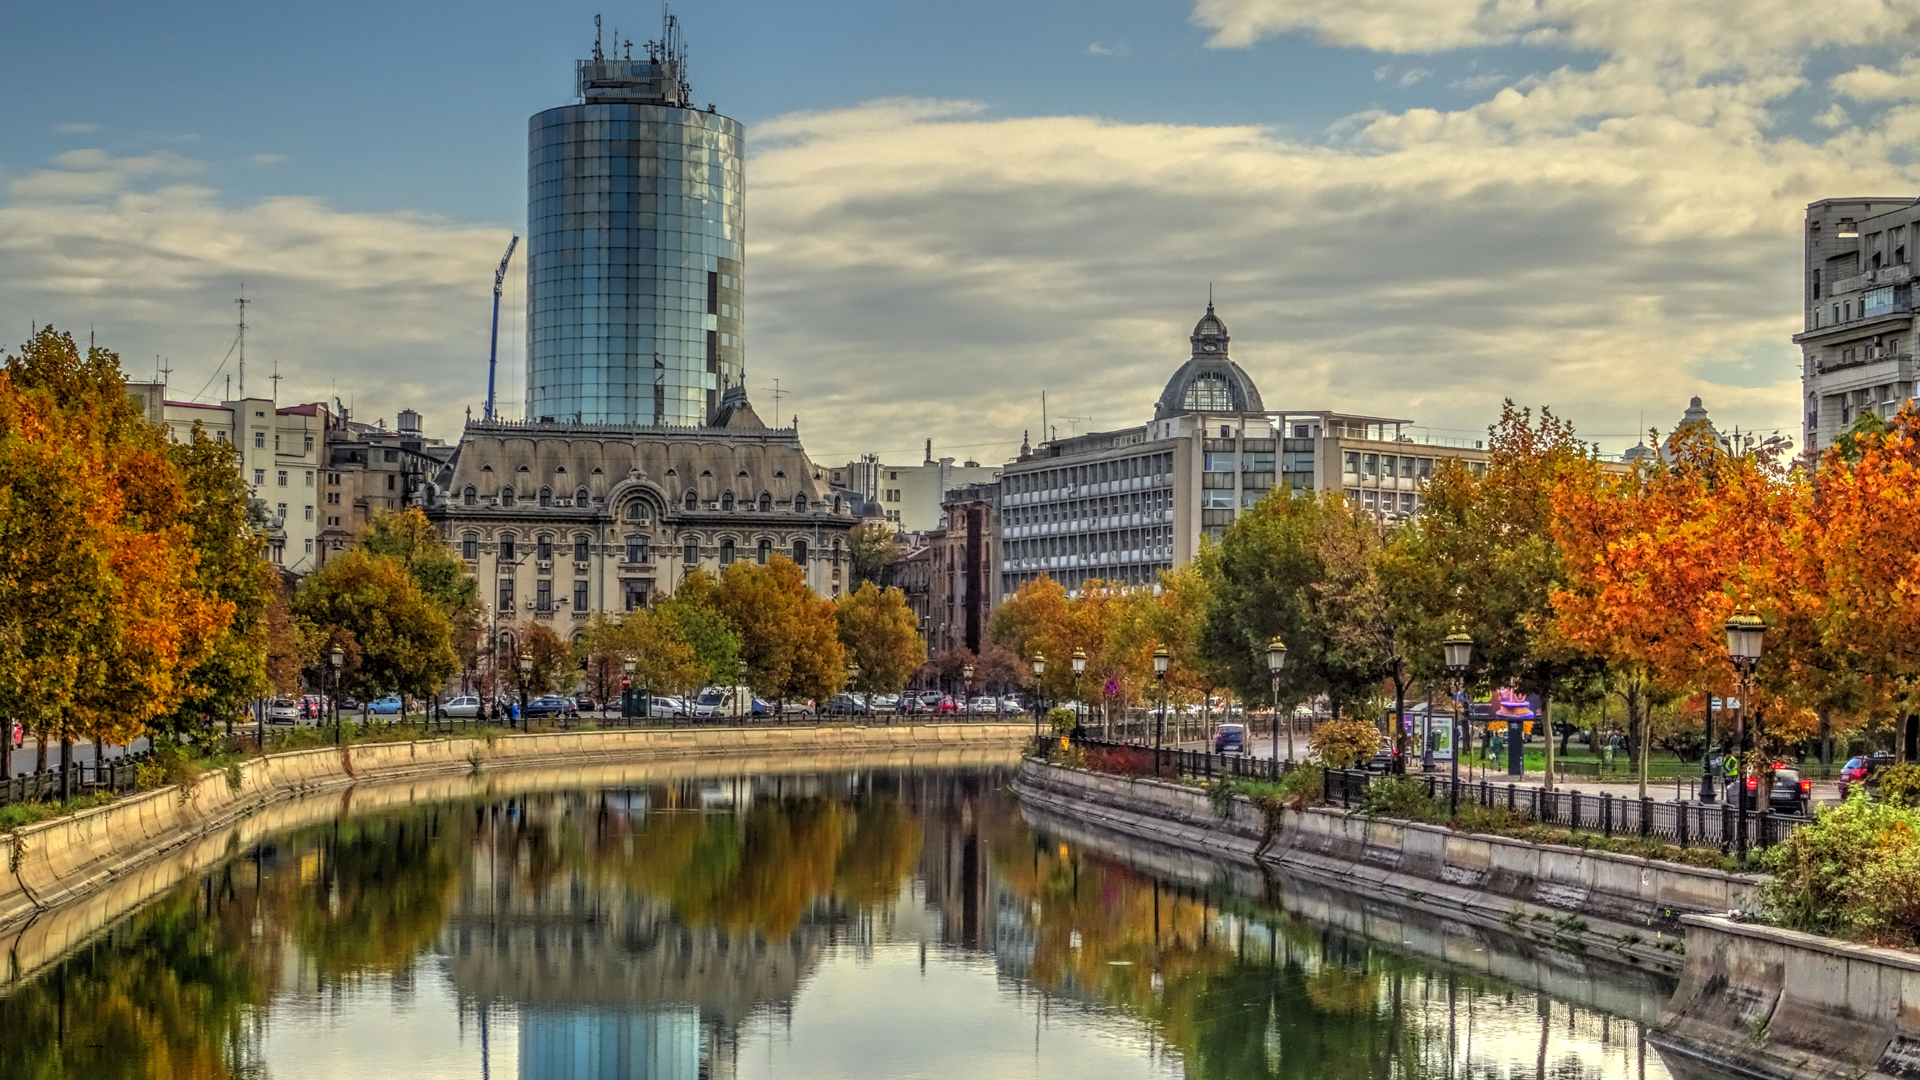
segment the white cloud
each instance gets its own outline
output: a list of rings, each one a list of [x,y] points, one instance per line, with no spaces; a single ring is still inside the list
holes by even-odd
[[[70,134],[84,134],[96,131],[100,126],[96,123],[76,123],[55,124],[54,129],[57,133]]]
[[[1889,72],[1870,65],[1863,65],[1833,78],[1830,82],[1831,89],[1837,94],[1861,101],[1908,101],[1920,99],[1920,57],[1908,57],[1903,59],[1897,72]]]
[[[1411,87],[1417,83],[1431,77],[1434,73],[1428,69],[1413,68],[1404,73],[1398,81],[1398,85],[1403,88]]]
[[[1837,129],[1851,125],[1851,117],[1840,104],[1834,103],[1826,110],[1814,117],[1814,123],[1829,129]]]
[[[284,163],[287,159],[285,155],[271,152],[260,152],[252,154],[249,158],[251,164],[262,167],[268,167]]]
[[[1090,55],[1116,57],[1124,57],[1130,55],[1130,46],[1124,42],[1102,42],[1096,41],[1087,46],[1085,52]]]

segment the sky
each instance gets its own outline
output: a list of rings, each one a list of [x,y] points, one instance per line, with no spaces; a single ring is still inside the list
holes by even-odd
[[[1919,0],[1245,0],[1004,2],[687,0],[681,5],[695,98],[747,123],[748,383],[763,416],[798,417],[810,456],[832,465],[871,451],[910,464],[930,437],[937,455],[1001,462],[1047,421],[1059,435],[1144,422],[1212,291],[1239,360],[1273,409],[1333,409],[1409,420],[1435,438],[1480,438],[1505,399],[1551,408],[1612,454],[1649,427],[1670,428],[1695,394],[1723,427],[1798,430],[1801,218],[1815,198],[1914,193],[1920,128]],[[572,100],[572,62],[591,51],[594,13],[637,46],[659,32],[653,3],[249,5],[192,1],[163,6],[83,1],[0,12],[11,60],[0,120],[0,349],[49,322],[120,352],[130,375],[149,378],[164,356],[173,398],[217,400],[236,371],[233,299],[248,296],[247,389],[291,403],[338,396],[366,420],[417,408],[448,439],[484,398],[492,274],[510,235],[524,232],[526,117]],[[502,314],[500,401],[515,416],[524,368],[524,266],[517,255]]]

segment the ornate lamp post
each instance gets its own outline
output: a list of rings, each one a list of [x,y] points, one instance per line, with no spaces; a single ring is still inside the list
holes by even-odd
[[[1739,701],[1736,717],[1735,755],[1737,771],[1728,782],[1733,785],[1738,809],[1736,817],[1736,847],[1739,858],[1745,859],[1748,842],[1746,790],[1755,790],[1757,803],[1757,777],[1751,782],[1746,775],[1746,720],[1754,673],[1763,651],[1764,621],[1753,611],[1732,615],[1725,624],[1729,655],[1739,677]]]
[[[519,657],[520,672],[521,722],[524,726],[529,720],[528,684],[534,667],[534,661],[530,653],[522,653]]]
[[[971,718],[973,681],[975,672],[974,664],[967,663],[962,666],[963,690],[965,695],[966,711],[969,718]]]
[[[1155,722],[1155,736],[1156,762],[1163,742],[1164,725],[1167,697],[1165,690],[1165,679],[1170,663],[1170,655],[1165,645],[1160,645],[1153,654],[1153,665],[1159,702]]]
[[[621,714],[623,720],[630,721],[635,717],[634,698],[632,680],[637,668],[637,659],[631,655],[625,655],[622,660],[623,681]]]
[[[1044,714],[1043,703],[1042,679],[1045,671],[1046,661],[1043,654],[1036,653],[1031,660],[1031,664],[1035,682],[1033,707],[1036,729],[1036,737],[1041,736],[1041,721]]]
[[[1080,700],[1084,697],[1081,685],[1081,678],[1085,671],[1087,663],[1086,653],[1081,649],[1076,648],[1071,655],[1071,662],[1074,675],[1074,683],[1076,702],[1076,726],[1084,729],[1084,717],[1080,710],[1084,708],[1084,702]]]
[[[850,709],[851,707],[851,695],[855,692],[861,672],[861,668],[857,662],[850,660],[846,667],[847,677],[846,687],[850,696]]]
[[[1451,687],[1455,705],[1454,729],[1450,741],[1451,759],[1450,816],[1457,816],[1461,730],[1464,725],[1460,715],[1461,703],[1464,696],[1465,679],[1471,663],[1472,640],[1463,630],[1458,629],[1442,641],[1445,666],[1451,677]]]
[[[1279,750],[1279,726],[1281,722],[1279,695],[1279,684],[1285,661],[1287,648],[1281,637],[1277,635],[1269,641],[1266,651],[1266,656],[1270,679],[1270,689],[1273,708],[1273,756],[1278,760]],[[1292,726],[1290,721],[1287,726],[1287,759],[1290,765],[1294,757],[1294,747]],[[1280,766],[1276,764],[1275,768],[1277,776]]]
[[[336,728],[336,745],[342,741],[342,732],[338,700],[339,685],[345,658],[344,650],[337,644],[330,650],[329,659],[333,673],[332,684],[332,692],[327,699],[332,710]]]

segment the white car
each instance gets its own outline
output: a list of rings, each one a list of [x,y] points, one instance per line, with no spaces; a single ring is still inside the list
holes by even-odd
[[[652,717],[685,717],[687,713],[687,707],[681,699],[662,696],[653,696],[651,700],[651,707],[650,712]]]
[[[296,723],[300,718],[300,710],[298,704],[290,700],[282,698],[276,698],[267,703],[266,710],[266,717],[270,722],[283,723]]]
[[[716,701],[705,701],[698,698],[679,699],[682,703],[684,711],[680,714],[697,718],[716,718],[724,715],[722,705]]]
[[[995,713],[999,711],[997,699],[989,696],[977,696],[968,704],[969,711],[977,713]]]
[[[479,715],[480,699],[475,695],[461,695],[449,699],[441,705],[441,711],[442,715],[453,718],[473,718]]]

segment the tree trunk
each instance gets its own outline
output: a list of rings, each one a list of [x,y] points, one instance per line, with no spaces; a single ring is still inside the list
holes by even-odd
[[[1634,725],[1636,732],[1633,749],[1637,758],[1638,795],[1644,800],[1647,795],[1647,780],[1649,729],[1648,704],[1642,691],[1636,687],[1629,702],[1630,724]]]
[[[1821,774],[1823,779],[1830,776],[1833,757],[1831,717],[1829,710],[1823,707],[1818,713]]]
[[[35,773],[43,773],[47,767],[47,734],[44,728],[36,728],[34,733],[36,738]]]
[[[1396,674],[1394,681],[1395,695],[1395,713],[1393,737],[1394,757],[1395,770],[1404,774],[1406,753],[1405,714],[1405,697],[1407,688],[1403,679]]]
[[[1546,736],[1543,741],[1544,757],[1544,767],[1543,790],[1550,792],[1554,790],[1554,769],[1555,759],[1553,729],[1551,718],[1551,694],[1550,690],[1542,692],[1542,706],[1540,722],[1545,725]],[[1561,752],[1565,753],[1563,745]]]

